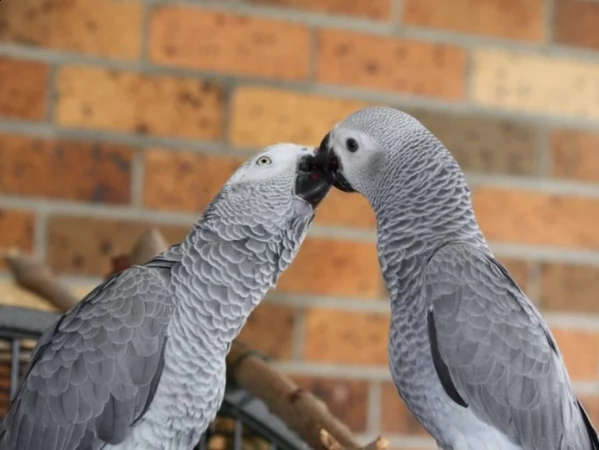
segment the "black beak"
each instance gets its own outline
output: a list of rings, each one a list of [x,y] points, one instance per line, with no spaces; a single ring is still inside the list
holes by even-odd
[[[355,190],[344,176],[342,172],[341,162],[330,144],[330,132],[323,139],[319,147],[316,151],[316,159],[318,163],[332,178],[332,184],[338,189],[345,192],[356,192]]]
[[[333,181],[325,166],[316,158],[314,154],[306,154],[299,159],[298,166],[298,172],[296,177],[295,194],[310,204],[315,209],[328,193],[331,187]]]

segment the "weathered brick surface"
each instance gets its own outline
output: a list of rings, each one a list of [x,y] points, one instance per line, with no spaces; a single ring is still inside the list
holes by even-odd
[[[389,322],[389,317],[385,314],[368,313],[361,311],[347,311],[340,309],[313,308],[306,312],[305,338],[305,347],[304,356],[306,360],[314,362],[347,364],[352,365],[368,365],[387,366],[387,345]]]
[[[596,295],[599,291],[599,267],[576,264],[548,263],[541,264],[541,306],[543,310],[559,312],[590,313],[599,314],[599,302]]]
[[[588,182],[599,182],[599,153],[597,150],[599,147],[599,134],[581,131],[555,130],[551,135],[550,140],[551,146],[550,153],[551,173],[554,177],[566,179],[578,180]]]
[[[318,145],[324,136],[332,126],[354,111],[367,105],[366,103],[355,101],[302,93],[295,91],[254,86],[240,86],[233,93],[230,111],[231,116],[228,140],[232,145],[242,147],[263,147],[274,142],[286,141],[302,143],[308,145]]]
[[[544,15],[544,0],[478,0],[474,2],[469,0],[457,0],[450,2],[442,0],[403,0],[403,21],[408,25],[460,32],[493,37],[497,37],[528,41],[539,42],[544,39],[543,27]]]
[[[111,269],[111,263],[110,258],[118,254],[130,252],[133,245],[143,232],[152,227],[156,226],[164,235],[169,243],[181,242],[191,227],[154,224],[147,222],[77,216],[55,216],[48,219],[47,236],[48,236],[47,261],[52,269],[62,274],[105,276]]]
[[[46,0],[42,1],[30,0],[21,0],[2,4],[2,13],[0,17],[0,41],[63,50],[86,53],[108,57],[133,59],[140,57],[142,9],[141,3],[137,1],[101,0],[90,2],[86,0]]]
[[[308,238],[304,243],[291,267],[282,275],[277,286],[277,291],[308,294],[368,299],[375,299],[380,297],[381,289],[380,268],[377,257],[375,245],[370,243],[318,238]]]
[[[563,355],[564,359],[569,375],[573,380],[588,381],[597,381],[599,362],[599,332],[595,331],[586,331],[560,327],[552,327],[551,330],[559,348]]]
[[[193,78],[180,78],[164,76],[148,76],[130,72],[124,72],[80,66],[62,67],[57,73],[57,88],[58,96],[55,114],[57,123],[64,126],[166,136],[176,136],[212,140],[220,137],[223,118],[223,89],[217,84]]]
[[[536,132],[532,126],[514,121],[478,117],[473,114],[463,115],[443,113],[428,109],[402,108],[399,107],[417,118],[439,139],[443,142],[456,158],[464,170],[497,174],[506,173],[522,175],[535,173],[538,169],[537,143]]]
[[[268,356],[280,360],[291,359],[292,355],[293,333],[295,309],[289,306],[266,303],[261,303],[251,314],[246,323],[239,336],[240,340]]]
[[[583,0],[555,0],[554,38],[555,42],[562,44],[581,47],[595,50],[599,49],[599,35],[597,32],[599,25],[599,4],[593,1]]]
[[[49,69],[47,64],[31,61],[0,57],[0,100],[0,118],[10,118],[36,121],[43,119],[46,111],[46,88]]]
[[[333,415],[342,421],[354,432],[358,433],[366,431],[366,427],[368,400],[368,385],[365,381],[334,378],[328,378],[290,375],[292,379],[296,382],[301,389],[305,389],[309,391],[314,395],[324,401]]]
[[[544,56],[526,52],[512,53],[496,50],[481,50],[474,52],[472,57],[471,88],[472,100],[486,106],[491,106],[534,113],[581,117],[599,119],[599,85],[594,82],[599,76],[599,64],[580,60]]]
[[[251,4],[298,9],[310,11],[344,15],[372,19],[388,19],[391,8],[391,0],[354,0],[350,1],[344,0],[244,0]]]
[[[123,146],[112,144],[37,138],[21,135],[0,134],[0,194],[5,194],[18,196],[56,198],[81,201],[127,204],[131,197],[131,169],[134,149]]]
[[[498,257],[498,261],[508,270],[510,274],[524,292],[528,292],[527,291],[529,287],[529,282],[530,272],[532,264],[528,261],[521,260],[509,258]]]
[[[450,45],[379,36],[330,29],[318,32],[317,80],[324,83],[365,88],[377,91],[392,91],[443,98],[456,101],[464,96],[464,79],[466,64],[466,54],[464,50]]]
[[[596,224],[599,219],[599,199],[562,195],[557,195],[512,189],[489,187],[480,187],[474,190],[473,198],[476,216],[487,238],[492,241],[554,246],[564,248],[576,248],[594,250],[599,249],[599,235],[596,230]],[[509,208],[500,206],[508,204]]]
[[[30,252],[33,248],[35,218],[33,213],[27,211],[15,210],[0,208],[0,249],[8,249],[14,247],[25,252]],[[4,262],[0,259],[0,270],[6,269]]]
[[[382,383],[381,394],[382,398],[381,409],[381,432],[388,433],[393,433],[409,435],[415,435],[426,436],[427,433],[401,399],[393,382]]]
[[[149,47],[151,60],[158,63],[179,65],[201,69],[269,78],[279,78],[296,80],[306,78],[309,64],[309,32],[306,26],[279,21],[177,6],[165,6],[154,9],[150,25]]]
[[[144,154],[145,165],[144,190],[144,203],[146,207],[158,209],[191,211],[200,213],[220,190],[229,177],[240,165],[244,158],[156,149],[147,149]]]

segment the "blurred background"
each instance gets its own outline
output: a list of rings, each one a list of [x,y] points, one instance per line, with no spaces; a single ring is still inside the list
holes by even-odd
[[[110,257],[126,251],[147,228],[157,226],[172,243],[180,240],[239,162],[265,145],[287,140],[316,146],[329,127],[357,108],[370,104],[394,105],[416,116],[450,148],[466,171],[471,184],[477,217],[495,252],[546,317],[563,352],[572,378],[595,423],[599,424],[599,60],[599,2],[588,0],[229,0],[200,1],[134,0],[5,0],[0,3],[0,248],[17,247],[42,259],[82,296],[110,271]],[[275,359],[275,366],[326,401],[333,412],[362,437],[384,433],[395,449],[416,450],[435,447],[401,403],[390,380],[387,364],[388,301],[376,257],[373,215],[360,197],[333,192],[320,210],[309,238],[277,289],[253,314],[241,337]],[[50,310],[54,307],[15,286],[5,266],[0,266],[0,302]]]

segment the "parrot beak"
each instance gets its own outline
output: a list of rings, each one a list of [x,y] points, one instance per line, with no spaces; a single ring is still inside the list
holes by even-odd
[[[332,184],[338,189],[344,192],[353,193],[351,192],[356,192],[349,182],[343,174],[341,162],[330,143],[330,132],[323,139],[320,145],[316,151],[316,158],[317,162],[329,175],[332,179]]]
[[[327,194],[331,188],[332,180],[331,176],[327,172],[326,167],[322,165],[322,161],[317,160],[314,153],[301,156],[298,162],[298,168],[296,177],[295,194],[310,204],[313,208],[317,207]]]

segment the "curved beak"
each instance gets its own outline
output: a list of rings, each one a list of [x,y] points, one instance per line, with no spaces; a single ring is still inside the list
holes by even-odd
[[[316,151],[316,159],[319,165],[322,166],[332,179],[333,186],[342,191],[350,193],[352,192],[356,192],[344,175],[341,162],[330,143],[330,132],[323,139],[320,145]]]
[[[326,165],[315,157],[315,150],[311,153],[302,155],[298,160],[295,189],[295,194],[310,204],[314,209],[318,206],[328,193],[331,187],[333,180]]]

